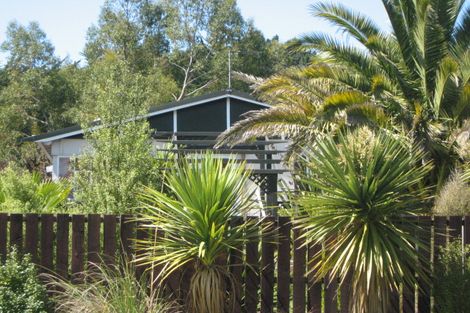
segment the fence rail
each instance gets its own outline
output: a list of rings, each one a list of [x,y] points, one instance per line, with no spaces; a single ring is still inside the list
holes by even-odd
[[[345,286],[338,291],[338,277],[326,276],[320,282],[314,279],[313,265],[309,260],[320,250],[321,246],[306,244],[301,237],[303,230],[293,227],[289,217],[270,217],[265,220],[271,222],[279,236],[273,241],[260,234],[259,239],[250,242],[239,250],[232,251],[227,259],[232,266],[231,271],[237,285],[236,312],[254,313],[259,312],[299,313],[312,312],[337,313],[348,312],[349,289]],[[64,278],[79,281],[81,272],[87,268],[89,262],[96,263],[103,261],[109,264],[116,263],[116,256],[137,253],[134,239],[141,239],[148,235],[137,227],[133,217],[128,215],[100,215],[0,214],[0,257],[3,262],[11,246],[16,245],[21,252],[29,253],[42,272],[55,272]],[[439,246],[445,246],[460,236],[465,244],[470,244],[470,216],[458,216],[442,217],[422,216],[417,221],[429,231],[425,240],[430,246],[429,252],[425,252],[430,264],[436,260]],[[394,296],[390,312],[431,312],[431,286],[426,286],[417,298],[413,291]],[[188,272],[179,272],[169,278],[166,285],[173,293],[182,297],[188,284]],[[232,225],[242,222],[242,217],[231,221]],[[137,276],[145,269],[137,267]]]

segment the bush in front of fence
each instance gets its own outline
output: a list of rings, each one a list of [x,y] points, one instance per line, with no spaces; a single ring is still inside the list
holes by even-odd
[[[419,274],[420,278],[425,278],[426,274],[417,264],[416,246],[424,249],[416,235],[420,230],[409,217],[424,212],[427,196],[426,189],[421,188],[424,179],[431,169],[430,163],[421,163],[424,156],[419,147],[410,145],[405,139],[383,132],[374,132],[367,129],[360,129],[355,131],[339,134],[337,138],[329,137],[318,140],[315,144],[304,150],[303,166],[306,170],[300,174],[302,185],[307,188],[295,202],[303,211],[298,223],[305,231],[305,237],[317,245],[323,245],[323,249],[309,261],[314,262],[317,279],[328,276],[341,277],[343,284],[350,276],[351,313],[384,313],[390,310],[390,296],[393,291],[398,292],[400,284],[406,286],[414,286],[416,282],[415,274]]]
[[[228,222],[253,208],[254,204],[253,197],[255,190],[248,187],[250,173],[239,163],[230,161],[225,164],[210,153],[199,155],[193,160],[186,159],[180,160],[180,165],[170,171],[167,178],[168,194],[147,187],[141,198],[146,210],[144,218],[144,227],[153,231],[160,230],[167,234],[155,241],[141,242],[146,253],[137,261],[163,267],[160,278],[164,279],[178,269],[185,269],[192,272],[189,285],[189,299],[186,310],[197,313],[206,313],[225,312],[228,306],[233,305],[233,280],[226,265],[229,251],[243,246],[245,242],[259,236],[253,225],[258,222],[243,221],[238,225],[229,226]]]
[[[470,250],[470,245],[465,245],[462,250],[462,243],[459,239],[444,247],[439,248],[439,254],[438,261],[435,267],[434,289],[435,288],[434,294],[437,311],[441,313],[470,312]]]
[[[14,247],[9,254],[5,264],[0,265],[0,313],[47,313],[52,311],[45,289],[38,278],[36,269],[34,265],[31,261],[29,255],[21,256]]]

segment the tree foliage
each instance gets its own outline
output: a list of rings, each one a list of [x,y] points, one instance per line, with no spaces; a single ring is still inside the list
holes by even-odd
[[[441,186],[453,168],[459,166],[461,146],[468,134],[468,122],[470,111],[469,85],[470,61],[469,43],[464,28],[470,16],[470,8],[460,0],[430,1],[424,0],[412,1],[384,0],[383,2],[392,26],[391,34],[381,30],[371,19],[340,4],[321,2],[311,6],[313,15],[326,20],[351,39],[350,44],[331,35],[315,32],[304,36],[292,43],[291,48],[302,51],[314,51],[316,55],[311,64],[306,67],[295,68],[280,72],[265,80],[245,76],[261,96],[275,105],[270,111],[248,114],[248,119],[240,122],[222,137],[223,143],[236,143],[253,137],[285,134],[301,144],[305,139],[314,140],[318,133],[365,124],[388,128],[411,137],[425,149],[435,165],[435,169],[430,176],[429,183]],[[310,132],[297,130],[309,128]]]
[[[4,166],[13,159],[31,168],[38,167],[43,160],[36,147],[30,144],[20,145],[18,142],[19,138],[54,130],[68,125],[72,121],[66,113],[76,105],[78,96],[61,67],[69,66],[61,63],[54,53],[54,48],[44,33],[39,27],[37,23],[31,23],[26,27],[13,22],[8,25],[6,40],[1,45],[2,51],[7,53],[6,64],[2,71],[2,83],[0,89],[0,128],[1,132],[0,139],[0,164]]]
[[[438,312],[446,313],[457,312],[468,312],[470,309],[470,305],[466,299],[468,299],[470,287],[470,260],[468,256],[470,253],[470,248],[468,244],[462,245],[461,240],[455,240],[445,247],[440,247],[438,260],[436,263],[436,272],[434,280],[435,291],[434,292],[435,301]]]
[[[90,80],[83,97],[84,103],[94,107],[93,115],[85,115],[82,123],[89,146],[85,153],[76,160],[76,167],[79,171],[74,177],[74,196],[82,211],[105,213],[128,213],[137,208],[135,193],[141,184],[150,185],[157,184],[160,179],[159,172],[161,165],[158,159],[154,157],[148,122],[144,119],[137,118],[147,112],[149,105],[149,89],[143,76],[132,72],[127,62],[119,60],[112,60],[103,64],[103,68],[97,68],[90,73]],[[90,116],[94,116],[94,121],[90,123]]]

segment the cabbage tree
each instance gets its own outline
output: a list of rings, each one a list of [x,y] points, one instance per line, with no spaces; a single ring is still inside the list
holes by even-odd
[[[304,170],[300,175],[300,180],[306,191],[301,192],[295,201],[302,213],[297,225],[305,230],[305,237],[314,244],[323,245],[324,249],[312,259],[318,280],[330,274],[342,278],[342,284],[349,273],[351,280],[351,293],[350,311],[356,313],[387,313],[390,293],[398,290],[400,285],[410,288],[416,283],[415,272],[426,281],[428,272],[420,265],[416,248],[425,249],[424,244],[417,239],[421,229],[411,217],[427,212],[428,208],[426,188],[422,188],[423,180],[431,169],[430,163],[422,163],[423,152],[414,145],[410,145],[403,139],[384,132],[376,134],[362,129],[352,133],[342,133],[337,138],[327,137],[320,140],[305,149],[302,162]],[[420,260],[426,265],[430,261]]]

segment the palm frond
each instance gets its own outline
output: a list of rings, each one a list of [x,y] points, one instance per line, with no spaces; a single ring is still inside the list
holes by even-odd
[[[377,65],[365,51],[343,43],[329,35],[318,33],[312,33],[301,37],[300,42],[304,48],[313,49],[331,56],[335,61],[348,67],[352,70],[359,72],[363,72],[365,71],[372,74],[380,73]]]
[[[325,19],[335,26],[347,33],[364,45],[366,45],[370,37],[381,35],[381,30],[371,19],[349,9],[341,4],[334,4],[326,2],[320,2],[310,6],[311,11],[314,16],[321,17]]]
[[[244,119],[236,123],[229,129],[222,133],[218,138],[216,147],[221,147],[227,145],[232,146],[237,144],[251,141],[258,137],[271,136],[285,136],[289,138],[294,138],[304,132],[308,131],[310,125],[313,117],[308,115],[300,107],[284,106],[276,106],[269,109],[249,112],[244,115]]]

